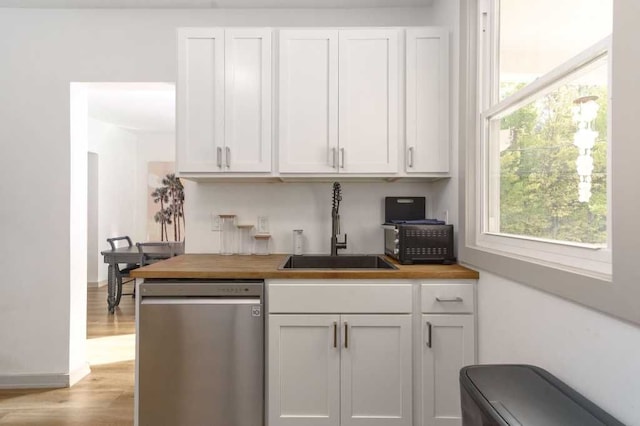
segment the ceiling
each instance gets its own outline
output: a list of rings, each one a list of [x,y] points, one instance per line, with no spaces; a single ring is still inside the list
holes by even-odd
[[[175,124],[175,85],[167,83],[89,83],[88,88],[88,111],[91,118],[112,124],[129,130],[149,132],[174,132]]]
[[[288,8],[366,8],[389,7],[422,7],[431,5],[434,0],[0,0],[0,8],[44,8],[51,9],[102,8],[114,9],[131,8],[148,8],[152,9],[171,8],[187,9],[246,8],[265,8],[269,9]]]

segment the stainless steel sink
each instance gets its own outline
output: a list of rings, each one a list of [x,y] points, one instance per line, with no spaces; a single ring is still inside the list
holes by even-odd
[[[340,256],[318,255],[303,255],[299,256],[293,255],[288,257],[285,262],[278,268],[282,270],[287,269],[398,269],[396,266],[385,260],[382,256],[368,255],[344,255]]]

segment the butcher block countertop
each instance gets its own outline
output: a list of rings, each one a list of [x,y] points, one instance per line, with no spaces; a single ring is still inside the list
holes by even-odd
[[[138,278],[175,278],[216,279],[370,279],[478,279],[479,275],[476,271],[469,269],[457,264],[451,265],[401,265],[390,258],[385,258],[397,266],[398,270],[370,269],[298,269],[278,270],[288,256],[287,254],[275,254],[264,256],[243,256],[239,255],[227,256],[212,254],[185,254],[131,271],[131,276]]]

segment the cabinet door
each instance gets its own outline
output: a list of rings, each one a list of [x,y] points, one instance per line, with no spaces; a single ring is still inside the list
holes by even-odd
[[[271,124],[272,120],[271,109],[272,68],[271,63],[271,29],[225,29],[225,139],[224,166],[226,171],[237,172],[271,172]]]
[[[280,30],[279,60],[279,171],[285,173],[337,173],[338,125],[338,30]]]
[[[339,49],[339,120],[340,172],[353,173],[388,173],[397,172],[398,136],[398,29],[378,29],[374,30],[340,30]]]
[[[182,172],[222,172],[221,156],[224,143],[224,29],[192,28],[178,29],[177,131],[177,171]]]
[[[341,426],[410,426],[412,422],[412,414],[411,315],[343,315],[341,329],[342,333],[341,384]]]
[[[407,173],[449,173],[449,64],[448,34],[446,29],[432,28],[421,29],[407,29],[406,34],[406,138],[407,144],[405,165]]]
[[[268,410],[269,426],[339,426],[339,409],[340,351],[337,333],[339,315],[269,315],[268,338]]]
[[[475,363],[475,336],[473,315],[422,315],[422,389],[423,413],[422,426],[461,426],[461,412],[459,382],[459,372],[462,367]]]

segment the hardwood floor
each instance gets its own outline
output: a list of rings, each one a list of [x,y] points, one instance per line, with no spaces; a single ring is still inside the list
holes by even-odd
[[[89,288],[87,296],[88,301],[87,320],[87,347],[88,357],[91,367],[91,373],[71,388],[59,389],[0,390],[0,425],[111,426],[133,425],[134,360],[135,348],[135,300],[129,296],[123,296],[119,307],[114,315],[109,315],[106,309],[106,286],[101,288]]]

